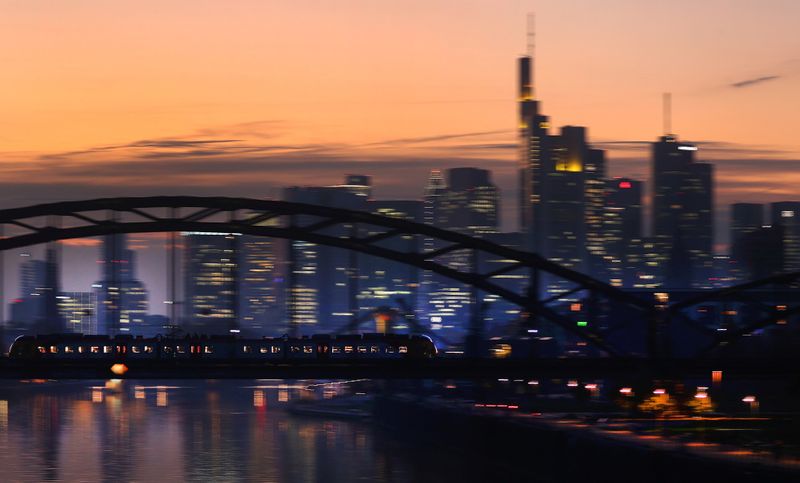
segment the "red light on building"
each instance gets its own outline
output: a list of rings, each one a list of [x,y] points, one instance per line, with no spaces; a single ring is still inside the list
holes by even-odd
[[[622,189],[630,189],[632,186],[630,182],[628,181],[621,181],[619,184],[619,188]]]

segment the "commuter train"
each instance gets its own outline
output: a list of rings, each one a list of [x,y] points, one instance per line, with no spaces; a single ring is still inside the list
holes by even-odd
[[[75,334],[19,336],[10,348],[9,357],[13,359],[45,362],[102,360],[161,361],[175,360],[265,362],[379,360],[425,359],[435,357],[437,350],[431,339],[422,335],[374,334],[332,336],[328,335],[251,339],[228,336],[188,336],[184,338],[161,337],[147,338],[129,335],[108,336]]]

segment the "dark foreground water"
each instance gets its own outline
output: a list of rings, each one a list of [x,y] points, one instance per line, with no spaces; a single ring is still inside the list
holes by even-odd
[[[441,454],[434,460],[407,440],[398,440],[368,423],[289,414],[286,405],[299,398],[326,398],[341,390],[336,385],[305,389],[311,382],[261,381],[33,381],[21,382],[0,380],[0,481],[216,481],[311,482],[390,482],[459,481],[457,460]]]

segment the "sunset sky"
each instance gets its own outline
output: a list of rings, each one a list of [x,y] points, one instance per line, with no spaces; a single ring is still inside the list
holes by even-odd
[[[673,132],[700,145],[699,158],[716,163],[718,219],[721,228],[731,201],[773,201],[800,198],[800,36],[797,32],[800,4],[796,0],[643,2],[638,0],[574,1],[434,0],[388,1],[0,0],[0,207],[113,195],[208,194],[278,197],[280,185],[329,185],[348,173],[372,174],[377,198],[420,198],[428,169],[470,165],[492,169],[504,196],[504,230],[515,230],[515,58],[525,52],[526,13],[536,12],[536,91],[554,125],[588,125],[592,144],[609,149],[610,173],[647,179],[649,170],[647,143],[661,134],[661,92],[673,92]],[[84,290],[96,273],[64,281],[67,289]],[[84,247],[87,261],[96,255],[96,247]],[[720,228],[717,238],[721,248],[728,237]],[[142,257],[155,266],[157,256]]]

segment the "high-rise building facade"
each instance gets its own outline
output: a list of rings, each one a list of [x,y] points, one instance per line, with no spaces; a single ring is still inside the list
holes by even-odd
[[[707,287],[709,277],[713,270],[713,196],[712,165],[695,162],[694,157],[697,148],[691,144],[679,142],[674,135],[661,136],[652,146],[653,168],[652,210],[653,232],[658,251],[663,257],[664,284],[669,288]]]
[[[526,244],[530,251],[541,253],[541,232],[547,221],[542,219],[541,204],[545,190],[544,175],[550,162],[550,138],[548,134],[549,122],[548,117],[541,114],[539,102],[535,97],[533,74],[533,57],[524,55],[518,59],[518,87],[520,158],[520,228],[526,238]]]
[[[101,257],[98,261],[101,267],[101,279],[93,285],[97,305],[96,309],[97,331],[105,334],[136,333],[138,328],[144,324],[148,311],[148,293],[143,283],[136,278],[136,252],[127,248],[127,236],[122,234],[105,235],[101,248]]]
[[[211,334],[223,334],[239,330],[239,300],[238,291],[239,251],[240,235],[231,233],[197,232],[183,232],[184,256],[184,312],[183,325],[187,330]]]
[[[283,257],[280,251],[282,244],[273,238],[245,235],[240,238],[239,247],[239,311],[240,329],[254,336],[271,335],[275,336],[286,333],[285,312],[282,307],[284,295],[284,278],[281,272],[280,261]],[[275,222],[271,220],[265,223]]]
[[[98,330],[96,308],[96,292],[62,292],[58,297],[58,310],[65,323],[66,329],[71,332],[87,334],[97,334]]]
[[[616,178],[606,181],[605,196],[603,216],[603,254],[605,273],[604,277],[612,285],[627,288],[633,288],[637,282],[637,277],[642,271],[643,256],[642,203],[643,182],[628,178]]]
[[[358,316],[357,285],[359,254],[343,249],[319,245],[299,240],[291,240],[286,243],[287,249],[286,302],[290,327],[292,331],[305,333],[320,332],[336,332],[347,326]],[[284,200],[361,211],[368,211],[368,198],[348,187],[333,186],[329,187],[291,187],[284,190]],[[318,232],[331,236],[355,236],[356,227],[344,224],[322,229]],[[318,221],[309,216],[303,216],[294,221],[300,224],[308,224]]]
[[[432,189],[430,181],[425,200],[432,206],[434,195],[436,207],[434,219],[436,226],[472,236],[484,238],[497,233],[499,229],[500,192],[492,181],[490,171],[478,168],[465,167],[446,170],[446,182],[435,186],[444,186],[440,191]],[[446,335],[456,339],[464,335],[475,298],[476,293],[471,287],[436,274],[430,274],[430,281],[427,287],[422,312],[433,330],[442,330]],[[480,263],[473,258],[470,250],[457,250],[438,257],[437,261],[453,269],[461,271],[471,271],[474,263]],[[425,249],[441,248],[434,245]]]
[[[755,203],[736,203],[731,206],[730,235],[730,250],[732,269],[732,275],[734,280],[742,282],[750,279],[751,275],[746,265],[747,257],[745,241],[747,235],[759,230],[765,225],[764,220],[764,205]]]
[[[358,276],[355,287],[358,293],[357,297],[360,317],[368,317],[369,314],[386,307],[396,310],[401,313],[407,310],[412,312],[416,310],[419,304],[420,270],[410,265],[395,261],[367,255],[359,255],[358,260]],[[422,223],[424,218],[424,202],[416,200],[373,200],[368,203],[368,208],[371,213],[383,216]],[[402,235],[375,242],[377,246],[404,252],[419,252],[423,241],[420,237],[412,235]],[[362,330],[375,331],[379,332],[392,329],[405,330],[410,328],[403,321],[394,327],[388,327],[382,322],[380,317],[373,318],[376,324],[372,326],[362,325]],[[378,234],[368,232],[361,234],[367,236]]]
[[[783,271],[788,272],[800,271],[800,201],[785,201],[779,202],[771,203],[770,207],[771,221],[772,226],[777,226],[781,227],[783,246]]]

